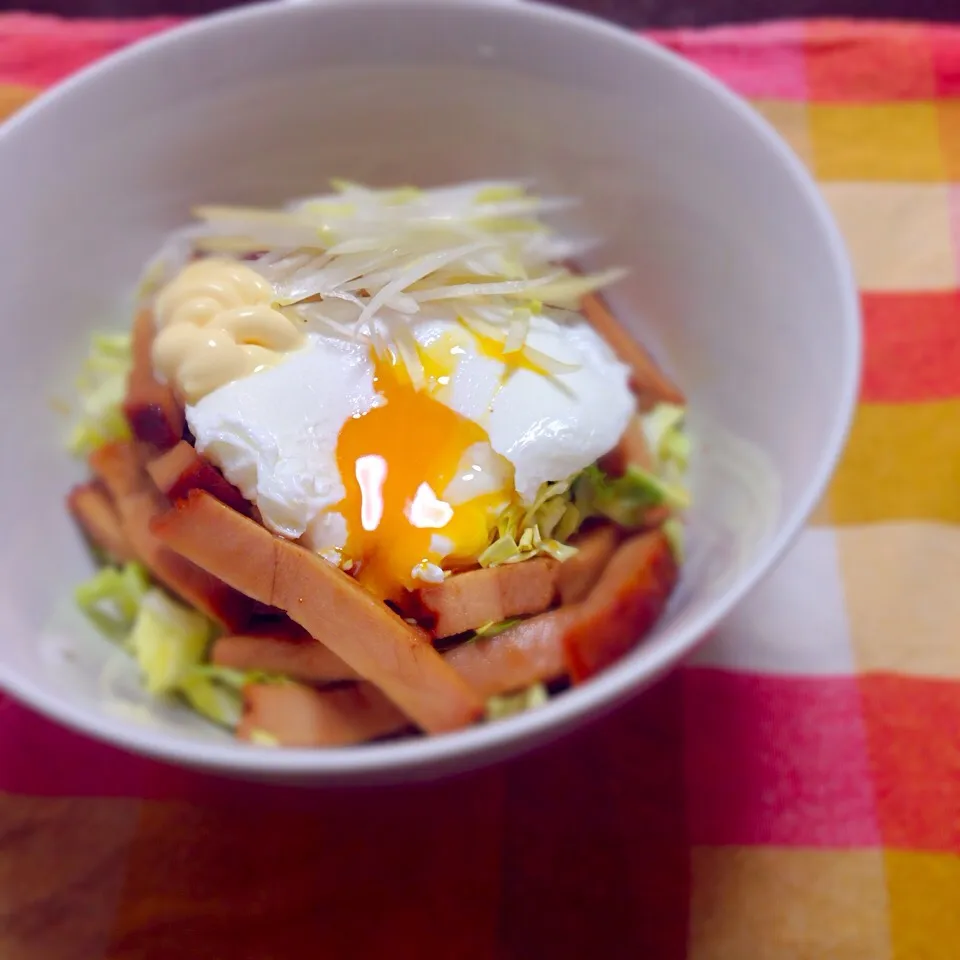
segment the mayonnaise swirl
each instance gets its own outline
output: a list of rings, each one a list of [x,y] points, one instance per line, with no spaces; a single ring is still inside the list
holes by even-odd
[[[211,257],[190,263],[158,293],[154,307],[157,332],[153,346],[152,357],[155,370],[171,384],[185,402],[192,404],[219,387],[279,363],[285,354],[300,347],[305,337],[289,319],[272,307],[276,295],[272,285],[253,269],[239,261]]]

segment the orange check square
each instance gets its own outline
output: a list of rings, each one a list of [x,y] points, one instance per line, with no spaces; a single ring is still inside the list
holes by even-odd
[[[956,960],[960,943],[960,858],[943,854],[896,851],[887,851],[884,856],[890,905],[890,925],[894,960]]]
[[[820,180],[849,181],[938,182],[946,179],[946,171],[940,137],[937,106],[934,102],[913,102],[856,105],[812,103],[808,106],[814,172]]]
[[[923,520],[960,524],[960,401],[950,400],[921,403],[861,403],[857,409],[847,445],[830,485],[830,517],[835,525],[874,523],[910,520]]]
[[[37,96],[38,91],[34,88],[10,84],[0,84],[0,121],[7,119]]]
[[[960,179],[960,100],[952,99],[937,102],[937,109],[942,152],[944,165],[947,177],[952,180]]]
[[[929,99],[937,94],[933,51],[922,26],[900,25],[890,31],[876,26],[862,33],[847,23],[812,23],[807,26],[808,52],[806,63],[810,101],[821,102],[874,103],[885,101]]]

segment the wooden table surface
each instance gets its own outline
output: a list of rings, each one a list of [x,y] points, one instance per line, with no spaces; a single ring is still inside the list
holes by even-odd
[[[297,789],[240,784],[149,767],[138,786],[146,796],[72,797],[0,795],[0,956],[5,960],[361,960],[541,960],[678,960],[686,955],[691,887],[683,756],[683,674],[674,674],[623,709],[546,748],[504,764],[431,783],[369,788]],[[64,749],[64,732],[38,720],[23,745],[39,758]],[[79,763],[95,752],[75,740]],[[92,768],[110,760],[99,752]]]

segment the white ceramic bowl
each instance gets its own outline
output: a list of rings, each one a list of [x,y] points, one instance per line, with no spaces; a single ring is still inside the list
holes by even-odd
[[[186,764],[275,779],[400,778],[465,767],[554,736],[628,697],[684,656],[774,564],[798,532],[824,488],[844,441],[857,389],[860,350],[857,296],[841,241],[813,183],[776,134],[736,97],[673,55],[608,24],[559,9],[490,0],[333,0],[316,4],[251,6],[186,26],[109,58],[41,98],[0,131],[0,202],[5,250],[0,262],[3,434],[0,561],[0,687],[58,721],[131,750]],[[612,303],[688,390],[696,455],[688,562],[673,605],[652,636],[603,676],[520,718],[445,736],[332,751],[269,750],[235,743],[175,708],[132,708],[116,700],[116,690],[136,691],[133,668],[71,610],[71,587],[90,572],[90,562],[62,504],[65,492],[82,472],[61,447],[67,427],[55,401],[67,398],[91,328],[128,323],[127,300],[142,262],[196,202],[276,202],[324,188],[331,175],[378,184],[433,184],[476,177],[534,177],[542,188],[582,196],[581,222],[609,240],[598,259],[632,268]]]

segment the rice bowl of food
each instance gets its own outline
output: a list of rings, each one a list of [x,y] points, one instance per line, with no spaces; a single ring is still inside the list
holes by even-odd
[[[769,129],[711,81],[652,46],[590,19],[552,9],[474,0],[452,8],[422,0],[247,8],[178,30],[105,61],[41,100],[0,134],[0,200],[27,247],[45,237],[44,259],[13,258],[0,272],[7,316],[44,317],[44,326],[10,323],[7,441],[28,467],[5,474],[8,538],[4,547],[2,687],[64,722],[128,748],[195,765],[269,777],[375,777],[435,773],[532,744],[621,701],[684,655],[780,556],[822,490],[845,434],[859,371],[857,300],[836,232],[806,176]],[[83,128],[87,136],[64,165],[22,162]],[[359,29],[372,37],[361,53],[344,42]],[[252,50],[242,66],[230,52]]]

